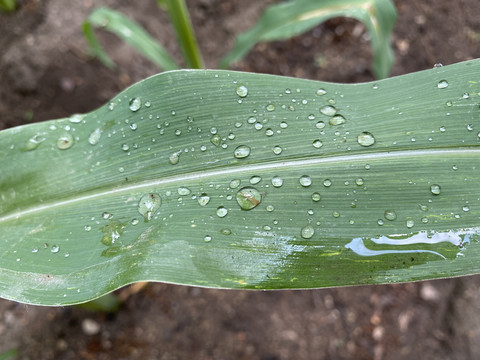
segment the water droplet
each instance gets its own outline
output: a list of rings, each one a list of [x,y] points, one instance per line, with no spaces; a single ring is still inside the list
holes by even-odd
[[[320,201],[321,197],[321,196],[318,192],[314,192],[312,195],[312,200],[316,202]]]
[[[217,208],[216,212],[217,216],[221,218],[225,217],[228,213],[228,211],[225,207],[221,206]]]
[[[372,88],[375,90],[378,89],[378,84],[375,83]]]
[[[318,139],[317,139],[313,141],[313,144],[312,142],[313,147],[317,148],[317,149],[322,147],[323,145],[323,143]]]
[[[144,218],[146,222],[152,219],[154,214],[162,204],[162,200],[159,194],[155,193],[149,193],[142,196],[138,204],[138,211]]]
[[[325,123],[322,121],[318,121],[315,126],[316,126],[317,129],[323,129],[325,127]]]
[[[131,221],[131,225],[136,226],[139,222],[139,220],[135,218],[134,217]]]
[[[32,251],[32,253],[37,253],[38,252],[38,248],[33,248]]]
[[[321,88],[317,90],[316,93],[317,96],[322,96],[326,94],[327,93],[325,89]]]
[[[320,112],[325,115],[328,116],[332,116],[336,114],[336,108],[330,105],[326,105],[321,108],[320,107]]]
[[[284,129],[288,127],[288,123],[284,121],[283,120],[280,124],[280,126],[283,130]]]
[[[29,151],[32,150],[36,149],[46,138],[44,137],[40,134],[36,134],[27,141],[25,148],[25,150]]]
[[[262,179],[260,176],[252,176],[249,181],[252,185],[258,184]]]
[[[469,131],[473,131],[473,125],[472,124],[468,124],[467,126],[467,130]]]
[[[390,221],[394,221],[397,217],[397,215],[395,211],[393,210],[386,210],[384,214],[385,219],[389,220]]]
[[[169,160],[170,164],[175,165],[179,162],[179,158],[180,154],[179,152],[174,152],[176,153],[172,153],[169,157]]]
[[[357,178],[355,181],[356,185],[358,186],[362,186],[364,183],[364,179],[362,178]]]
[[[182,196],[190,195],[191,191],[189,188],[185,187],[179,187],[177,190],[178,194]]]
[[[470,209],[468,205],[464,205],[462,208],[462,209],[464,212],[468,212]]]
[[[377,223],[379,226],[383,226],[384,225],[384,221],[382,219],[378,219],[377,222]]]
[[[274,211],[274,206],[271,205],[267,205],[266,209],[269,213],[270,212]]]
[[[414,221],[410,219],[406,221],[406,224],[407,228],[412,228],[414,225]]]
[[[439,128],[440,132],[445,132],[446,130],[445,126],[442,126]]]
[[[130,123],[130,129],[134,131],[138,128],[137,124],[136,123],[132,123],[131,125]]]
[[[422,217],[421,221],[423,222],[421,223],[425,223],[425,224],[429,222],[429,219],[426,217]]]
[[[312,184],[312,180],[311,180],[310,176],[306,175],[304,175],[299,178],[299,182],[303,187],[307,187],[311,185]]]
[[[443,64],[441,63],[435,63],[433,67],[434,68],[438,68],[443,67]]]
[[[129,109],[134,112],[138,111],[140,108],[142,104],[142,102],[140,97],[134,97],[136,98],[132,98],[129,103]]]
[[[362,146],[367,147],[372,145],[375,143],[375,139],[373,135],[371,133],[367,132],[362,132],[357,138],[357,142]]]
[[[254,188],[250,187],[246,187],[239,190],[236,195],[236,199],[242,210],[250,210],[256,207],[262,200],[262,196],[258,190]]]
[[[128,151],[130,149],[129,145],[124,143],[124,144],[121,145],[121,149],[124,151]]]
[[[323,185],[326,187],[330,187],[332,185],[332,181],[330,179],[326,179],[323,181]]]
[[[262,124],[258,122],[254,124],[254,126],[256,130],[261,130],[263,128],[263,124]]]
[[[315,119],[315,115],[314,114],[310,114],[309,116],[308,114],[308,119],[310,120],[314,120]]]
[[[438,82],[437,86],[439,89],[443,89],[448,87],[449,84],[448,84],[447,80],[442,80]]]
[[[283,184],[283,179],[279,176],[274,176],[272,179],[272,185],[275,187],[281,187]]]
[[[430,186],[430,190],[433,195],[439,195],[441,193],[441,189],[440,185],[436,184],[434,184]]]
[[[272,104],[270,104],[266,106],[266,110],[270,112],[274,111],[275,110],[275,106]]]
[[[267,136],[271,136],[274,135],[274,131],[270,128],[267,128],[265,132],[266,137]]]
[[[105,220],[111,219],[113,216],[113,214],[107,212],[103,212],[105,213],[102,213],[102,218]]]
[[[312,238],[315,232],[313,227],[311,225],[307,225],[301,229],[301,234],[302,238],[307,239],[308,239]]]
[[[245,98],[248,94],[248,90],[246,86],[239,84],[236,88],[236,92],[239,97]]]
[[[231,229],[225,228],[220,230],[221,234],[225,235],[229,235],[233,232],[230,230]]]
[[[464,93],[462,97],[464,99],[469,99],[470,97],[469,93]]]
[[[242,182],[238,179],[234,179],[233,181],[232,179],[229,185],[230,188],[233,189],[237,188],[240,184]]]
[[[74,141],[73,136],[70,134],[66,133],[61,136],[58,139],[56,143],[58,149],[63,150],[69,149],[73,145]]]
[[[207,234],[204,238],[205,243],[206,242],[210,242],[212,239],[212,237],[208,235]]]
[[[60,249],[59,246],[55,245],[54,244],[51,248],[51,252],[54,253],[58,253]]]
[[[447,107],[451,107],[453,105],[452,101],[447,101],[446,104]]]
[[[208,194],[204,193],[202,193],[198,198],[198,202],[200,206],[205,206],[209,203],[210,199],[210,196]]]
[[[272,148],[274,154],[277,155],[281,154],[283,150],[280,146],[276,145],[278,146],[274,146],[273,149]]]
[[[97,145],[101,137],[103,131],[99,128],[97,128],[91,132],[88,138],[88,142],[92,145]]]
[[[79,123],[83,120],[86,115],[82,114],[73,114],[75,115],[71,115],[68,119],[71,123]]]
[[[89,225],[85,225],[84,228],[84,230],[88,232],[91,231],[91,226]]]
[[[249,147],[245,145],[240,145],[234,150],[234,154],[235,158],[240,159],[245,158],[249,156],[251,150],[250,147]]]
[[[332,125],[335,126],[343,124],[347,121],[346,120],[343,116],[338,114],[330,118],[329,122],[331,126]]]

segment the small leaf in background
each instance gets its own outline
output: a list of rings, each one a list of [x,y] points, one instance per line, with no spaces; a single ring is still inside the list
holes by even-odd
[[[15,0],[0,0],[0,13],[3,12],[14,12],[17,6],[17,1]]]
[[[100,59],[106,66],[111,67],[115,66],[113,62],[104,51],[102,47],[99,43],[94,33],[93,27],[97,27],[102,28],[113,33],[128,43],[143,55],[164,70],[171,70],[178,69],[178,65],[162,45],[155,41],[142,27],[119,12],[106,8],[98,8],[91,13],[87,20],[83,25],[83,29],[85,37],[89,43],[92,53]]]
[[[400,282],[479,273],[480,191],[478,186],[480,93],[480,59],[369,83],[344,85],[277,76],[216,70],[173,71],[150,77],[128,88],[99,109],[88,114],[8,129],[0,132],[0,296],[25,303],[63,305],[86,302],[133,282],[153,281],[209,287],[243,289],[292,289]]]
[[[222,59],[220,67],[224,68],[243,57],[256,43],[264,41],[284,40],[303,33],[329,19],[336,17],[351,17],[364,23],[369,32],[374,53],[373,70],[377,78],[384,78],[388,76],[393,62],[393,54],[390,43],[391,34],[396,20],[396,10],[391,0],[293,0],[288,2],[280,3],[267,8],[257,24],[252,28],[238,37],[233,50]]]

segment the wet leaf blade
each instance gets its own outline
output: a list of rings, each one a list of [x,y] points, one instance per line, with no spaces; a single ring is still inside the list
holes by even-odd
[[[258,74],[207,70],[166,72],[135,84],[92,113],[0,131],[0,296],[22,302],[52,305],[83,303],[134,281],[157,281],[219,288],[256,289],[305,288],[409,281],[478,273],[480,197],[478,185],[479,152],[478,121],[480,110],[479,59],[371,83],[344,85]]]
[[[154,39],[138,24],[119,12],[113,10],[108,8],[97,8],[89,16],[83,27],[84,34],[91,48],[92,53],[97,56],[106,66],[110,67],[114,66],[113,62],[105,52],[99,43],[93,31],[93,27],[99,27],[111,32],[129,44],[137,50],[144,56],[164,70],[173,70],[178,69],[178,65],[165,48]]]
[[[222,59],[220,66],[225,67],[243,57],[257,42],[283,40],[301,34],[329,19],[336,17],[351,17],[363,22],[369,32],[374,53],[373,69],[377,78],[384,78],[388,76],[393,62],[393,54],[390,44],[390,39],[396,19],[396,10],[391,0],[331,0],[325,1],[295,0],[275,5],[268,8],[254,27],[238,37],[233,50]]]

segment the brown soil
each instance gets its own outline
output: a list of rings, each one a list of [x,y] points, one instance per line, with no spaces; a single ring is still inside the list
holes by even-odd
[[[18,359],[362,359],[478,359],[480,354],[480,276],[408,284],[301,291],[260,292],[212,290],[152,283],[128,297],[116,314],[96,313],[74,307],[64,308],[43,308],[0,300],[0,354],[9,349],[18,349]],[[180,59],[179,52],[166,14],[158,9],[154,1],[103,0],[99,1],[23,0],[18,12],[0,17],[0,129],[36,121],[41,121],[93,110],[130,84],[158,72],[158,68],[113,36],[105,33],[99,36],[118,66],[113,72],[85,55],[86,46],[80,30],[81,23],[94,6],[106,5],[124,12],[139,22]],[[370,66],[372,56],[365,28],[354,20],[334,19],[301,36],[282,42],[259,44],[233,68],[238,70],[276,74],[339,82],[356,82],[374,80]],[[480,2],[476,0],[405,0],[396,2],[399,17],[394,36],[396,61],[392,74],[397,75],[427,69],[439,62],[447,64],[480,57]],[[264,7],[274,1],[193,0],[188,2],[207,66],[215,67],[220,57],[230,49],[237,34],[253,25]]]

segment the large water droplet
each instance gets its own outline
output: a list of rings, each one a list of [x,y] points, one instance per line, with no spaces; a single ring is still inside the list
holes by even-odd
[[[252,185],[258,184],[262,179],[260,176],[257,176],[255,175],[251,177],[249,181]]]
[[[56,143],[58,149],[63,150],[69,149],[73,145],[74,141],[73,136],[70,134],[66,133],[59,137],[59,138]]]
[[[92,145],[94,145],[98,144],[102,134],[102,130],[101,128],[97,128],[91,132],[88,138],[88,142]]]
[[[139,202],[138,207],[138,211],[144,218],[146,222],[150,220],[161,205],[162,204],[162,200],[159,194],[155,193],[149,193],[142,196]]]
[[[443,89],[448,87],[449,84],[448,84],[447,80],[442,80],[438,82],[437,86],[439,89]]]
[[[25,150],[29,151],[32,150],[36,149],[46,138],[44,137],[40,134],[36,134],[27,141],[25,148]]]
[[[280,146],[276,145],[277,146],[274,146],[272,150],[275,155],[279,155],[281,154],[283,150]]]
[[[235,189],[236,188],[240,185],[241,181],[238,179],[233,179],[235,180],[231,180],[229,186],[231,189]]]
[[[248,95],[248,91],[247,87],[241,84],[238,84],[236,88],[236,92],[238,96],[244,98]]]
[[[357,140],[358,143],[362,146],[366,147],[371,146],[375,143],[375,140],[374,135],[368,132],[362,132],[362,133],[358,135]]]
[[[206,193],[202,193],[198,198],[198,202],[200,205],[201,206],[205,206],[209,203],[210,199],[210,196],[207,194]]]
[[[136,98],[132,98],[129,103],[129,109],[134,112],[138,111],[140,108],[142,104],[142,102],[140,97],[134,97]]]
[[[311,225],[307,225],[301,229],[301,234],[302,238],[307,239],[309,239],[313,237],[314,233],[315,232],[313,227]]]
[[[239,159],[248,157],[250,153],[251,148],[245,145],[239,145],[234,151],[234,156]]]
[[[326,105],[321,108],[320,107],[320,112],[325,115],[330,116],[332,116],[336,114],[337,109],[334,107],[330,105]]]
[[[83,120],[86,115],[82,114],[73,114],[75,115],[71,115],[68,119],[71,123],[79,123]]]
[[[262,200],[262,196],[258,190],[254,188],[250,187],[246,187],[239,190],[236,195],[236,199],[242,210],[250,210],[254,208],[259,205]]]
[[[311,180],[310,176],[306,175],[304,175],[299,178],[299,182],[302,186],[307,187],[311,185],[312,184],[312,180]]]
[[[430,186],[430,190],[433,195],[439,195],[441,193],[441,189],[440,185],[436,184],[434,184]]]
[[[323,143],[318,139],[317,139],[313,141],[313,144],[312,142],[313,147],[317,148],[317,149],[322,147],[323,145]]]
[[[221,218],[225,217],[228,213],[228,211],[225,207],[221,206],[217,208],[216,212],[217,216]]]

